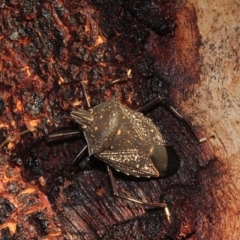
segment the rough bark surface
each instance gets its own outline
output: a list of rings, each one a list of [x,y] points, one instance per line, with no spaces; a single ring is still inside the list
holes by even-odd
[[[239,65],[240,5],[235,1],[222,1],[218,3],[209,0],[169,1],[111,1],[35,1],[5,1],[0,5],[1,13],[0,57],[1,61],[0,88],[0,142],[27,128],[31,129],[39,123],[45,132],[37,132],[15,137],[1,149],[0,163],[0,239],[189,239],[239,239],[239,175],[238,119]],[[53,59],[57,61],[58,68],[65,81],[75,83],[64,86],[64,92],[69,101],[84,107],[84,103],[80,85],[77,80],[87,80],[86,85],[92,104],[98,104],[100,96],[97,89],[107,82],[123,76],[128,69],[132,69],[133,77],[130,81],[109,88],[105,95],[106,99],[114,95],[123,103],[135,110],[159,94],[167,98],[189,123],[198,138],[214,135],[208,142],[199,145],[189,131],[171,114],[160,105],[147,114],[159,128],[168,143],[173,146],[181,160],[181,165],[177,174],[165,179],[136,179],[115,173],[119,191],[129,196],[152,202],[165,201],[169,206],[173,221],[169,224],[162,210],[149,210],[133,203],[113,198],[106,170],[106,165],[94,158],[90,160],[85,156],[81,165],[77,168],[72,167],[70,162],[85,144],[84,136],[80,134],[78,138],[50,143],[44,141],[46,133],[78,128],[78,125],[64,119],[52,119],[67,114],[70,108],[57,82],[56,75],[51,65]],[[34,14],[36,14],[40,30],[52,57],[48,56],[39,39],[34,22]]]
[[[189,113],[193,120],[193,125],[204,127],[204,131],[207,136],[214,134],[216,139],[210,140],[214,154],[217,159],[215,168],[208,177],[210,182],[205,185],[210,184],[207,192],[207,196],[211,196],[217,208],[218,216],[217,224],[213,224],[209,232],[209,238],[202,234],[202,239],[230,239],[235,240],[240,238],[239,231],[239,202],[240,191],[239,182],[239,171],[240,167],[239,154],[240,149],[239,136],[239,95],[240,87],[239,76],[240,72],[239,63],[240,50],[239,45],[240,27],[239,29],[240,15],[240,5],[238,1],[222,1],[217,3],[212,1],[196,1],[192,0],[187,2],[195,9],[197,19],[197,23],[201,39],[201,45],[199,51],[201,70],[200,81],[193,86],[194,90],[188,100],[181,103],[185,112]],[[212,185],[211,180],[211,175],[214,175],[216,171],[222,172],[219,176],[218,180]],[[199,225],[199,231],[203,227]]]

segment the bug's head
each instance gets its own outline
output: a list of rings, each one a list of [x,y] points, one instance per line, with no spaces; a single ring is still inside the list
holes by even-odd
[[[170,146],[160,146],[158,145],[153,147],[151,156],[150,157],[154,165],[158,171],[161,178],[162,177],[167,177],[173,175],[177,172],[180,165],[180,161],[178,156],[175,150]]]
[[[70,113],[71,118],[75,121],[82,126],[83,129],[86,129],[89,125],[90,127],[92,120],[93,122],[93,115],[91,111],[89,111],[81,109],[75,109],[77,110],[72,110]]]

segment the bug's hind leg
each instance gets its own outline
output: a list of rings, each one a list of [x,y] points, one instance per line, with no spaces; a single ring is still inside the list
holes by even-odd
[[[128,197],[118,193],[116,183],[111,169],[108,165],[107,167],[108,173],[110,180],[111,185],[113,193],[113,195],[122,199],[133,202],[139,204],[152,207],[155,208],[164,208],[165,212],[167,216],[168,221],[171,222],[170,213],[168,207],[166,203],[157,203],[145,202],[138,200],[134,198]]]

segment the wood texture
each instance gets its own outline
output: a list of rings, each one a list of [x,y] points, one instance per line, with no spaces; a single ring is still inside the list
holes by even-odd
[[[37,11],[37,21],[54,59],[57,59],[58,68],[66,81],[87,80],[87,89],[94,105],[100,100],[96,90],[106,82],[122,76],[127,69],[132,68],[133,78],[125,84],[116,86],[106,92],[105,99],[115,94],[121,102],[134,109],[138,108],[158,94],[163,95],[183,115],[199,138],[215,135],[215,137],[202,144],[197,143],[187,129],[166,110],[160,106],[147,113],[161,131],[168,143],[172,145],[180,157],[181,163],[178,173],[169,178],[145,180],[128,177],[115,173],[119,190],[127,195],[147,201],[165,201],[169,206],[173,222],[169,224],[163,211],[147,210],[141,206],[113,198],[105,165],[93,157],[91,161],[85,156],[79,169],[74,168],[69,164],[85,143],[84,136],[80,134],[77,139],[61,141],[49,144],[44,141],[44,135],[39,132],[18,137],[1,149],[0,162],[1,225],[0,230],[1,239],[27,239],[31,237],[39,239],[177,239],[203,240],[208,239],[239,239],[239,173],[240,168],[239,155],[239,73],[240,4],[234,0],[216,2],[208,0],[168,1],[142,1],[60,1],[39,1],[7,1],[1,5],[0,65],[1,69],[0,82],[0,137],[1,141],[27,128],[31,128],[41,122],[44,130],[51,132],[79,127],[65,119],[53,121],[53,117],[65,115],[69,108],[57,83],[55,73],[49,64],[50,60],[41,44],[34,23],[33,4]],[[68,98],[83,106],[80,86],[76,82],[71,86],[64,87]],[[162,32],[156,26],[162,26]]]
[[[205,197],[213,198],[216,210],[216,214],[212,220],[214,223],[208,231],[210,233],[201,234],[200,239],[228,239],[235,240],[240,238],[238,229],[240,224],[239,217],[239,209],[240,184],[239,176],[240,164],[239,157],[240,147],[239,137],[240,133],[239,126],[239,108],[240,76],[239,59],[240,55],[239,40],[240,30],[239,26],[240,18],[240,6],[239,1],[225,1],[217,2],[206,0],[197,1],[191,0],[186,2],[194,9],[197,19],[197,24],[201,38],[201,44],[199,50],[199,61],[201,69],[200,81],[192,87],[193,90],[186,101],[181,101],[182,108],[187,115],[191,116],[193,125],[198,126],[202,126],[202,130],[201,134],[208,136],[214,134],[216,138],[210,140],[212,146],[212,150],[217,160],[215,167],[208,174],[209,181],[204,182],[207,186],[208,190]],[[201,232],[203,228],[207,216],[199,216],[199,220],[197,224],[197,232]],[[217,181],[213,183],[210,179],[217,171],[221,171]],[[206,177],[204,170],[201,174]]]

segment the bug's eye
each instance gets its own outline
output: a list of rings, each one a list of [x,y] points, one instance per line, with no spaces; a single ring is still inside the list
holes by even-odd
[[[154,146],[152,153],[150,157],[154,165],[158,171],[160,175],[160,177],[167,177],[176,173],[180,165],[180,161],[178,156],[174,149],[170,146]]]

